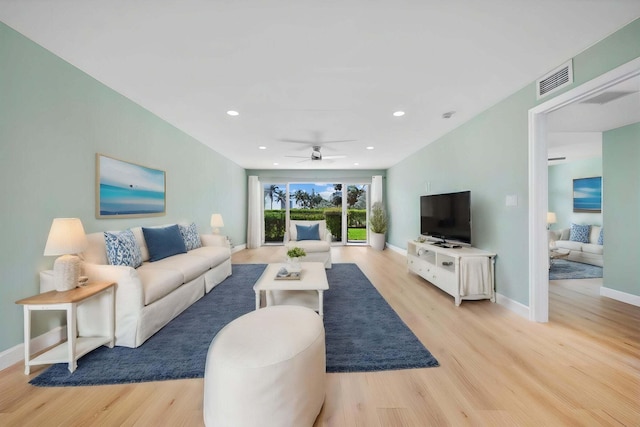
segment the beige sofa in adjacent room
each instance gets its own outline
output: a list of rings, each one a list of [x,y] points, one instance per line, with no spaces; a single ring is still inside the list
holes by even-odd
[[[602,227],[594,225],[589,225],[588,243],[571,240],[571,229],[567,228],[559,230],[553,230],[549,231],[549,237],[550,245],[560,249],[564,249],[569,250],[568,260],[599,266],[603,267],[603,259],[604,245],[598,243]]]

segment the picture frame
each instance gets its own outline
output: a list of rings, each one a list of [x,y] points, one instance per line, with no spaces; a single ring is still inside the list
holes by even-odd
[[[573,180],[573,212],[592,213],[602,213],[602,176],[597,177],[579,178]]]
[[[97,219],[112,218],[128,218],[162,216],[166,214],[166,175],[164,171],[121,160],[98,153],[96,153],[96,200],[95,211]]]

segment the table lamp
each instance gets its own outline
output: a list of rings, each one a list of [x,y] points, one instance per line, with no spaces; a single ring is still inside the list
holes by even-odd
[[[76,218],[55,218],[52,223],[44,251],[44,256],[54,256],[61,255],[54,263],[54,282],[56,291],[64,291],[72,289],[78,286],[81,267],[81,260],[76,254],[81,252],[86,248],[88,244],[84,230],[80,219]]]
[[[224,225],[223,219],[221,214],[219,214],[213,213],[211,217],[211,226],[213,230],[212,230],[214,234],[219,234],[220,230],[218,229],[225,226]]]
[[[557,222],[557,218],[555,212],[548,212],[547,215],[547,228],[549,231],[551,223],[552,224],[554,224]]]

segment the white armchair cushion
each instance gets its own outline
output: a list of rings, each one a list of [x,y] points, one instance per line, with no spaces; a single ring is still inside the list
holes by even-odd
[[[290,242],[285,245],[288,250],[294,247],[299,247],[305,250],[305,252],[309,253],[326,252],[330,252],[330,244],[325,240],[305,240],[301,241]]]

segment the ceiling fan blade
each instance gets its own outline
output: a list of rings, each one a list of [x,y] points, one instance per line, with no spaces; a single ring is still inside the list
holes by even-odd
[[[348,157],[345,155],[334,155],[332,156],[323,156],[323,160],[340,159]]]
[[[310,145],[316,144],[312,141],[304,140],[286,139],[278,139],[278,141],[290,143],[299,143],[306,144],[312,146]]]
[[[566,160],[566,157],[562,156],[564,157],[556,157],[548,158],[548,162],[549,161]]]
[[[353,142],[358,141],[355,139],[350,139],[346,140],[337,140],[325,141],[321,141],[318,143],[323,144],[338,143]]]
[[[283,157],[296,158],[301,158],[308,159],[308,156],[298,156],[286,155]]]

